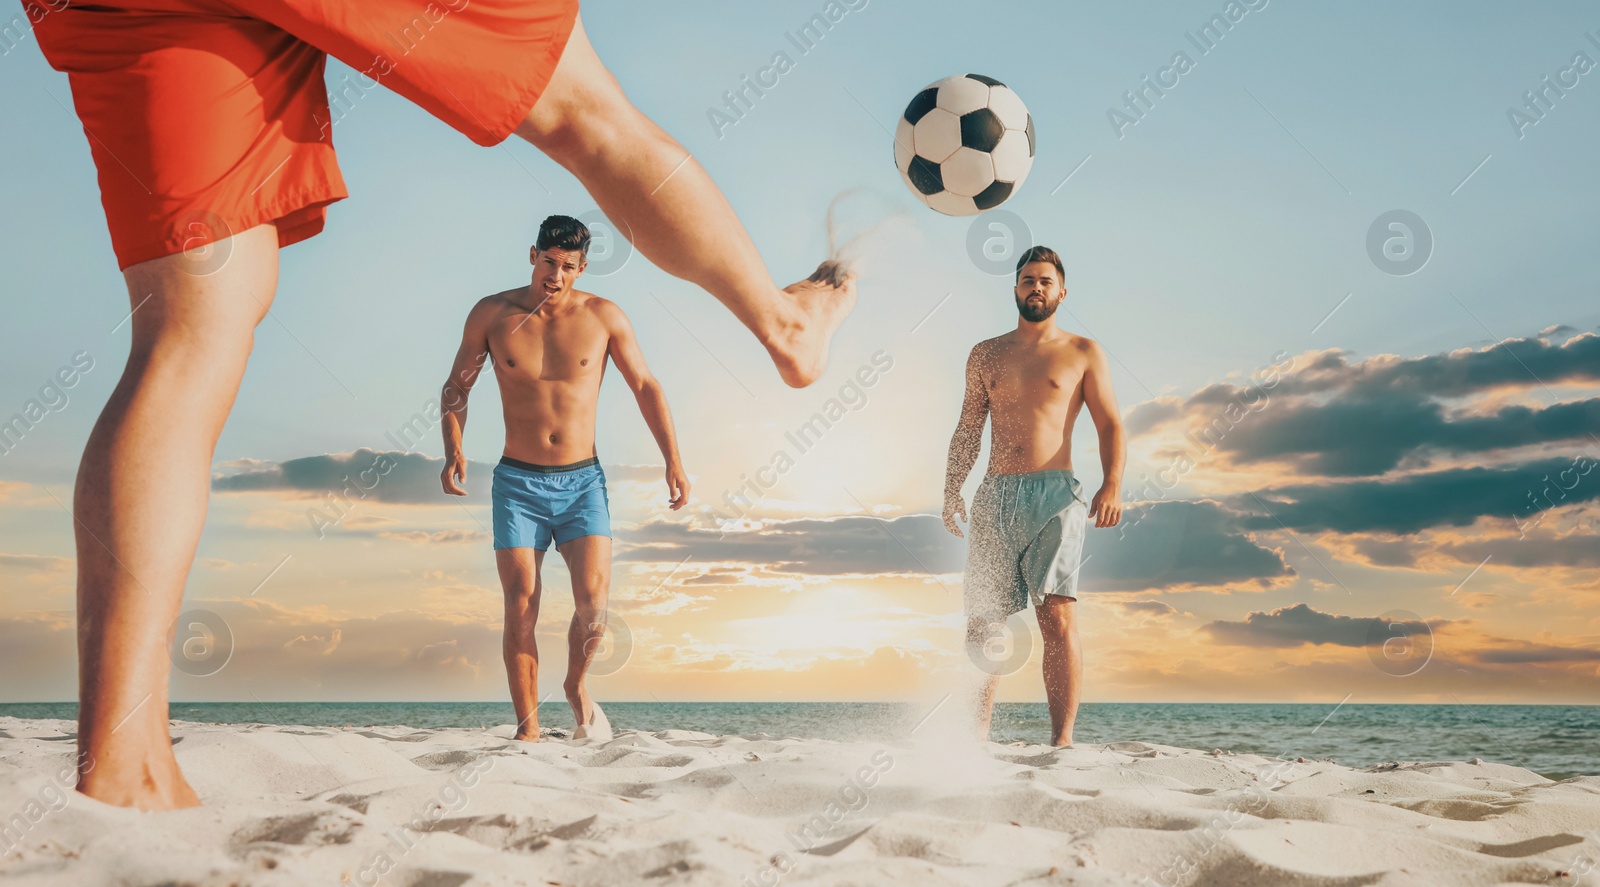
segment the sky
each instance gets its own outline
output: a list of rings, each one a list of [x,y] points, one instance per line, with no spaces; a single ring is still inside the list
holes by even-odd
[[[671,404],[694,497],[683,513],[666,510],[662,460],[625,385],[609,373],[601,397],[598,452],[609,477],[616,538],[612,634],[591,685],[600,700],[903,700],[971,677],[960,639],[963,542],[944,533],[937,514],[968,349],[1016,324],[1006,259],[1034,242],[1063,254],[1068,293],[1057,323],[1106,347],[1129,440],[1124,526],[1091,532],[1080,582],[1086,701],[1600,702],[1600,472],[1600,353],[1593,148],[1600,131],[1600,15],[1579,2],[1461,9],[1449,3],[1239,4],[1222,40],[1195,37],[1227,4],[854,2],[807,52],[787,39],[828,4],[711,2],[696,9],[628,1],[585,6],[589,37],[632,101],[680,142],[721,186],[780,283],[804,277],[830,249],[825,217],[836,202],[840,236],[863,234],[858,307],[835,341],[828,373],[804,391],[784,387],[760,346],[709,295],[603,235],[578,286],[622,305]],[[466,436],[471,497],[449,501],[438,489],[439,432],[400,434],[438,396],[468,308],[481,296],[528,282],[527,248],[545,215],[599,213],[573,176],[520,140],[482,148],[393,93],[371,89],[339,117],[333,135],[351,197],[332,206],[324,233],[283,250],[279,289],[216,456],[210,515],[185,595],[174,700],[496,700],[506,696],[486,482],[504,441],[495,386],[478,386]],[[65,76],[50,69],[20,18],[0,43],[0,169],[6,170],[0,226],[0,420],[46,395],[55,406],[0,458],[0,701],[72,700],[76,685],[71,492],[82,446],[127,357],[129,301],[111,252],[90,157]],[[998,78],[1023,97],[1036,124],[1037,154],[1027,181],[1000,209],[967,219],[937,215],[907,192],[893,165],[894,120],[922,86],[965,71]],[[560,690],[569,577],[550,557],[542,617],[543,689]],[[1043,700],[1037,634],[1009,645],[1002,700]],[[711,112],[782,51],[789,70],[732,125]],[[334,511],[328,496],[382,451],[405,451],[372,494]],[[1092,423],[1078,423],[1074,464],[1091,493],[1102,481]],[[802,453],[787,435],[830,408],[838,419]],[[79,381],[59,399],[40,390],[75,362]],[[1124,94],[1177,77],[1160,95],[1129,105]],[[331,60],[326,79],[336,89],[352,69]]]

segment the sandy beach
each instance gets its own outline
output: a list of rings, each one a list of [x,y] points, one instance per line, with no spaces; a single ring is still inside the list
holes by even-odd
[[[847,742],[622,730],[608,741],[574,740],[549,727],[538,745],[511,741],[511,724],[486,730],[173,723],[177,757],[207,807],[153,815],[110,807],[69,792],[74,722],[0,717],[0,877],[9,885],[239,885],[384,884],[424,887],[468,885],[1082,884],[1485,885],[1508,883],[1587,883],[1600,851],[1600,775],[1554,782],[1525,769],[1489,763],[1404,761],[1363,768],[1129,741],[1069,748],[966,743],[933,729],[893,742]]]

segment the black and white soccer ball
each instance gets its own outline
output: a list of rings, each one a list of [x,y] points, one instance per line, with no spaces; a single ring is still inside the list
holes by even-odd
[[[897,124],[894,147],[896,166],[909,189],[929,207],[948,215],[971,215],[997,207],[1013,195],[1029,173],[1035,151],[1034,125],[1028,110],[1016,93],[995,79],[977,74],[962,74],[942,79],[921,90],[911,101]]]

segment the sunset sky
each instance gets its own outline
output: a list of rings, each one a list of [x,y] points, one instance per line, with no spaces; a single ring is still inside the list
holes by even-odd
[[[1058,324],[1104,344],[1130,437],[1123,527],[1091,531],[1080,589],[1087,701],[1600,702],[1600,314],[1595,254],[1600,84],[1550,90],[1531,124],[1526,94],[1600,59],[1600,15],[1578,2],[1461,10],[1448,4],[1310,6],[1257,0],[1207,52],[1189,38],[1228,3],[954,5],[858,0],[808,52],[786,39],[827,4],[717,2],[698,9],[634,2],[585,6],[589,37],[635,103],[681,141],[721,185],[778,279],[802,278],[828,250],[825,213],[838,195],[843,237],[864,231],[859,307],[835,342],[829,373],[805,391],[784,387],[760,346],[709,296],[612,240],[598,244],[580,286],[623,306],[670,401],[694,491],[684,512],[667,511],[662,461],[626,387],[610,373],[602,393],[598,451],[609,478],[616,544],[612,615],[632,640],[592,683],[600,700],[899,700],[936,691],[973,671],[960,645],[963,544],[939,524],[940,490],[968,349],[1016,323],[1008,276],[985,266],[1037,241],[1064,255],[1068,292]],[[174,675],[174,700],[494,700],[506,697],[486,486],[504,436],[495,386],[476,388],[466,437],[471,495],[463,503],[439,492],[440,432],[427,418],[475,299],[528,281],[527,249],[543,216],[596,211],[574,178],[519,139],[484,149],[381,88],[350,106],[333,135],[352,197],[331,207],[326,232],[284,251],[279,292],[216,457],[211,512],[184,604],[226,624],[233,646],[220,671]],[[76,698],[71,494],[79,453],[127,355],[129,302],[110,249],[89,151],[66,85],[27,36],[0,56],[4,324],[0,326],[0,421],[40,397],[56,405],[0,458],[0,702]],[[1007,82],[1030,106],[1039,147],[1029,179],[1001,211],[967,219],[936,215],[906,192],[893,166],[891,128],[906,102],[929,81],[970,70]],[[554,553],[546,563],[541,687],[560,693],[569,578]],[[1369,232],[1394,209],[1427,225],[1426,262],[1406,275]],[[716,126],[710,110],[781,51],[794,65],[735,125]],[[1125,97],[1181,54],[1190,70],[1127,125]],[[371,492],[347,508],[329,500],[380,451],[404,451]],[[1073,459],[1090,493],[1102,481],[1092,424],[1079,422]],[[1003,700],[1043,700],[1035,637],[1033,660],[1002,683]],[[802,449],[790,434],[831,409],[831,428]],[[76,361],[80,380],[59,398],[40,390]],[[330,86],[351,71],[330,61]]]

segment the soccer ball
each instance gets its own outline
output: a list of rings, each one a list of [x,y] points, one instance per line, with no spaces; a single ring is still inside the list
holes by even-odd
[[[1016,93],[995,79],[977,74],[962,74],[942,79],[921,90],[911,101],[897,124],[894,149],[896,165],[908,189],[931,208],[949,215],[971,215],[997,207],[1014,194],[1029,172],[1035,151],[1033,119]]]

